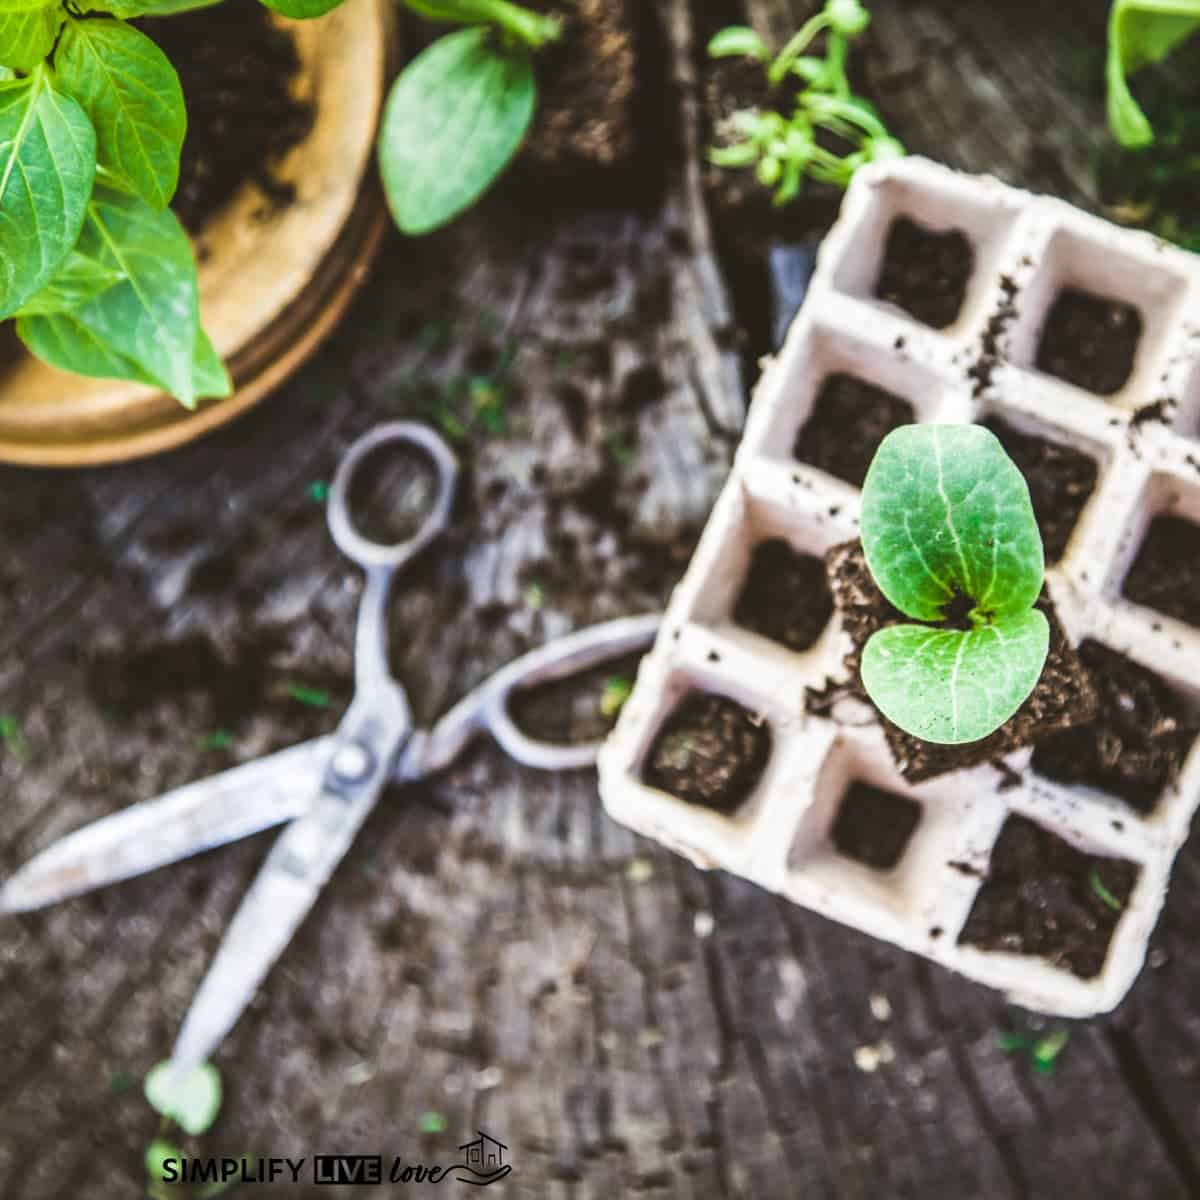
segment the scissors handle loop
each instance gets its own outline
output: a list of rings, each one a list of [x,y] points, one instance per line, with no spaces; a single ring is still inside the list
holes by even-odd
[[[397,570],[413,558],[448,526],[459,469],[456,457],[440,436],[428,427],[414,422],[399,421],[376,426],[353,444],[339,465],[329,495],[327,514],[331,535],[342,552],[368,571],[382,568]],[[353,522],[350,498],[355,479],[367,458],[384,446],[411,446],[431,459],[436,472],[437,492],[432,507],[413,536],[393,544],[377,542],[365,536]]]

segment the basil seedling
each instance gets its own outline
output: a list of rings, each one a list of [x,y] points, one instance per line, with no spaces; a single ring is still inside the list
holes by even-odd
[[[1049,626],[1045,615],[1034,606],[1043,585],[1044,553],[1026,482],[995,436],[983,426],[909,425],[895,430],[882,441],[864,481],[861,518],[862,542],[870,573],[888,601],[916,623],[895,624],[874,632],[864,648],[861,665],[863,686],[882,714],[906,732],[931,743],[956,744],[982,739],[1007,721],[1032,692],[1041,675],[1049,647]],[[944,624],[965,612],[961,629]]]
[[[1154,132],[1148,119],[1128,88],[1127,76],[1145,65],[1161,61],[1179,44],[1200,28],[1200,0],[1114,0],[1110,13],[1108,32],[1107,74],[1107,109],[1110,128],[1117,140],[1126,147],[1144,147],[1154,142]]]
[[[755,30],[739,26],[729,27],[716,34],[707,47],[711,58],[748,57],[763,63],[768,83],[773,90],[793,78],[803,82],[791,115],[751,108],[732,114],[724,127],[730,143],[710,150],[708,159],[718,167],[754,168],[759,182],[774,191],[774,202],[781,207],[800,194],[805,177],[845,188],[857,168],[870,161],[902,156],[905,148],[891,135],[869,101],[852,94],[845,69],[849,43],[867,28],[870,13],[858,0],[828,0],[823,9],[808,20],[775,57]],[[826,34],[824,58],[804,53],[820,33]],[[846,145],[846,152],[837,154],[819,136],[823,131]]]

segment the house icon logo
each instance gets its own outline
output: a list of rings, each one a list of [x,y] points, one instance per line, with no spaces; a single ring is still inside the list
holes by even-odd
[[[459,1146],[459,1150],[466,1162],[457,1169],[468,1173],[455,1176],[461,1181],[484,1186],[504,1178],[511,1173],[512,1167],[504,1161],[508,1146],[479,1129],[477,1139]]]

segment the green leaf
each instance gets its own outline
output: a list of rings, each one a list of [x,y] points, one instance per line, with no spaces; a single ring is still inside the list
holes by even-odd
[[[284,16],[294,19],[309,19],[321,16],[342,4],[345,0],[260,0],[266,7]]]
[[[1130,148],[1142,147],[1153,143],[1154,133],[1147,117],[1130,92],[1126,76],[1150,63],[1161,61],[1180,43],[1200,28],[1200,0],[1114,0],[1109,19],[1106,72],[1107,88],[1107,111],[1110,128],[1120,144]]]
[[[174,1062],[168,1060],[155,1066],[146,1078],[144,1091],[147,1101],[158,1113],[174,1122],[191,1136],[200,1136],[210,1129],[219,1113],[223,1096],[220,1076],[216,1067],[206,1063],[182,1080],[176,1079]]]
[[[198,330],[194,354],[193,385],[198,398],[222,398],[231,394],[233,390],[232,382],[224,363],[212,343],[202,326]]]
[[[180,154],[187,126],[183,94],[177,74],[163,52],[146,35],[122,21],[110,19],[68,21],[54,56],[58,80],[82,106],[96,130],[98,163],[113,175],[115,184],[131,191],[156,208],[165,208],[173,195],[178,181]]]
[[[861,671],[864,688],[882,713],[903,730],[926,741],[942,744],[971,742],[987,736],[1005,722],[1029,696],[1041,675],[1049,644],[1049,625],[1041,610],[1030,609],[966,631],[905,624],[887,627],[874,633],[863,650]]]
[[[29,72],[49,54],[64,18],[64,9],[54,0],[44,0],[41,7],[21,12],[6,12],[0,9],[0,62],[9,67]]]
[[[162,1181],[167,1177],[166,1160],[174,1159],[176,1168],[183,1155],[182,1151],[174,1144],[164,1139],[158,1138],[153,1141],[147,1146],[144,1156],[144,1164],[147,1175],[153,1180]],[[172,1175],[177,1178],[178,1172],[173,1170]]]
[[[126,19],[144,16],[148,17],[167,16],[213,6],[221,0],[95,0],[88,7],[111,14],[119,18]]]
[[[387,101],[379,141],[380,166],[389,206],[400,229],[411,236],[427,233],[443,225],[476,202],[508,164],[522,142],[534,113],[535,85],[532,65],[527,54],[495,48],[488,29],[472,28],[442,37],[418,56],[398,78]]]
[[[71,311],[53,314],[26,316],[17,319],[16,332],[29,351],[52,366],[84,377],[125,379],[158,387],[155,380],[135,363],[117,352],[94,332],[83,325]]]
[[[156,383],[191,408],[198,396],[193,375],[199,313],[198,286],[192,249],[186,233],[170,210],[155,210],[137,197],[97,184],[79,243],[80,251],[121,272],[123,280],[71,313],[75,320],[120,357],[131,360]]]
[[[769,48],[757,32],[747,26],[729,26],[719,31],[708,43],[707,50],[709,58],[742,57],[749,57],[765,62],[770,56]]]
[[[85,377],[126,379],[156,387],[162,386],[133,361],[116,352],[69,311],[50,315],[18,318],[16,329],[18,335],[29,350],[50,365]],[[192,382],[196,398],[224,398],[232,393],[232,384],[227,372],[203,328],[197,334]]]
[[[0,14],[6,15],[32,12],[46,7],[49,0],[0,0]]]
[[[95,174],[95,134],[82,108],[70,97],[52,87],[47,70],[39,65],[29,77],[0,84],[0,319],[12,314],[48,281],[72,249],[79,235]]]
[[[68,311],[77,307],[120,281],[123,277],[118,269],[76,250],[72,251],[47,284],[22,305],[16,316],[48,316]]]
[[[991,431],[979,425],[909,425],[894,430],[881,443],[864,482],[861,518],[862,540],[870,572],[887,599],[909,617],[926,621],[942,620],[946,604],[961,594],[974,602],[974,620],[1020,614],[1031,607],[1041,590],[1044,570],[1043,549],[1026,482]]]

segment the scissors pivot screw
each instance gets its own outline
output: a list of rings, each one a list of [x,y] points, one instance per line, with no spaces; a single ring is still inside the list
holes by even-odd
[[[334,755],[331,764],[334,773],[342,782],[353,783],[361,781],[369,774],[372,768],[372,756],[366,748],[357,742],[349,742],[338,749]]]

